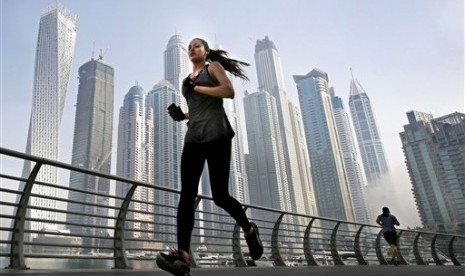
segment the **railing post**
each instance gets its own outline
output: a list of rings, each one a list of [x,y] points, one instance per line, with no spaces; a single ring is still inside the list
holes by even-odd
[[[420,231],[416,236],[414,240],[413,246],[413,250],[417,266],[418,265],[425,265],[427,264],[422,258],[418,248],[418,243],[421,233]]]
[[[233,258],[235,263],[237,267],[244,267],[248,266],[243,255],[241,247],[241,240],[240,236],[241,230],[240,226],[236,221],[234,228],[232,242]],[[244,212],[246,212],[247,208],[248,207],[244,207]]]
[[[381,241],[382,231],[381,229],[377,236],[375,244],[375,247],[376,255],[381,266],[382,265],[386,265],[388,264],[384,257],[384,256],[381,249]]]
[[[275,261],[276,266],[286,266],[286,265],[280,253],[279,248],[279,240],[278,238],[280,225],[284,216],[284,212],[283,214],[282,212],[275,224],[273,230],[272,234],[271,245],[272,257]]]
[[[338,222],[333,229],[331,236],[330,244],[331,254],[335,265],[344,265],[339,255],[337,248],[336,239],[337,235],[337,231],[341,223],[342,222]]]
[[[436,248],[436,242],[438,235],[439,234],[435,234],[432,240],[431,245],[431,251],[432,257],[436,265],[444,265],[440,259],[439,259]]]
[[[33,169],[30,174],[22,192],[18,205],[14,222],[14,226],[12,231],[11,246],[11,250],[10,265],[6,268],[13,269],[28,269],[25,264],[24,253],[24,234],[25,222],[27,211],[27,207],[35,180],[44,161],[41,161],[36,163]]]
[[[400,245],[400,239],[402,235],[402,233],[405,231],[401,230],[400,229],[397,240],[398,242],[398,253],[397,258],[400,264],[406,265],[408,264],[403,256],[401,251],[400,248],[401,248]]]
[[[364,225],[361,225],[359,229],[356,234],[354,241],[354,252],[358,261],[359,265],[368,265],[368,262],[363,258],[363,254],[361,253],[360,244],[360,238]]]
[[[312,225],[315,220],[315,218],[312,218],[309,223],[305,231],[304,236],[304,245],[303,243],[305,257],[308,264],[309,265],[318,266],[318,265],[311,252],[310,239],[310,234]]]
[[[125,240],[124,236],[125,232],[125,224],[126,218],[130,203],[132,199],[134,193],[138,185],[134,184],[132,186],[126,195],[121,205],[116,222],[115,226],[114,239],[114,260],[116,269],[129,269],[132,267],[129,267],[125,250]]]
[[[461,264],[456,257],[455,254],[453,247],[454,239],[455,241],[456,236],[453,236],[450,241],[449,244],[448,248],[449,250],[449,255],[453,264],[457,266],[461,266]]]
[[[195,258],[195,254],[193,254],[192,247],[191,245],[190,248],[189,252],[190,258],[190,265],[192,268],[196,268],[199,267],[197,263]],[[197,197],[195,202],[194,205],[194,210],[196,210],[197,209],[199,204],[201,200],[201,198],[199,197]]]

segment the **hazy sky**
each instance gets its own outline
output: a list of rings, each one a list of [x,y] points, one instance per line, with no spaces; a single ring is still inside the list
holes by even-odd
[[[187,44],[192,37],[204,37],[212,46],[218,43],[234,57],[253,64],[247,70],[251,82],[238,82],[237,95],[242,103],[243,90],[256,91],[257,85],[254,58],[255,41],[268,35],[275,44],[281,56],[287,92],[294,103],[298,104],[297,92],[292,76],[306,74],[316,67],[328,73],[330,84],[347,105],[351,76],[349,68],[353,68],[354,75],[360,82],[370,97],[393,177],[393,184],[398,201],[405,203],[407,208],[413,208],[410,185],[405,166],[399,135],[407,121],[405,112],[414,110],[432,113],[436,118],[457,111],[464,113],[464,0],[341,0],[337,1],[281,0],[188,1],[118,0],[61,0],[62,5],[78,16],[76,47],[62,123],[60,161],[70,163],[72,139],[78,84],[78,67],[90,60],[94,43],[96,57],[100,48],[105,49],[104,62],[115,68],[115,141],[118,111],[122,105],[124,96],[136,81],[147,91],[163,78],[163,53],[170,37],[176,33],[184,37]],[[56,2],[52,0],[1,0],[1,116],[0,141],[2,147],[24,152],[31,109],[32,89],[36,45],[41,11]],[[405,216],[405,220],[415,221],[416,211],[412,210],[412,218]],[[10,165],[5,162],[1,163],[2,170]],[[392,206],[392,212],[400,209]]]

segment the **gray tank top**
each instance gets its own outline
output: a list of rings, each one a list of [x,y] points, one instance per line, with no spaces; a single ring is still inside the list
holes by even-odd
[[[227,118],[223,105],[223,98],[215,97],[192,91],[183,84],[182,91],[183,95],[186,99],[189,110],[189,120],[187,124],[188,128],[185,138],[185,143],[205,143],[217,140],[223,138],[232,138],[235,134]],[[194,81],[194,85],[213,87],[217,85],[208,72],[208,65],[206,65]]]

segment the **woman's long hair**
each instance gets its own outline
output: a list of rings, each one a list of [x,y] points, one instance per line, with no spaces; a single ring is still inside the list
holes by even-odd
[[[211,49],[208,44],[204,39],[198,38],[193,39],[201,41],[205,48],[205,50],[209,52],[207,56],[206,55],[206,60],[211,62],[213,61],[217,61],[223,66],[225,70],[231,73],[235,76],[245,80],[249,80],[242,67],[243,66],[251,66],[248,63],[233,59],[229,58],[227,52],[219,49],[215,50]]]

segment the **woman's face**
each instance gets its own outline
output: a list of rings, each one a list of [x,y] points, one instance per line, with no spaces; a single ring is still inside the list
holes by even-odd
[[[194,39],[189,43],[188,50],[189,58],[192,62],[196,62],[203,61],[205,60],[208,53],[202,41],[198,39]]]

